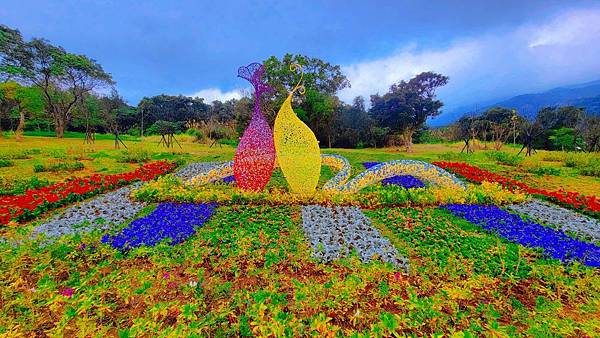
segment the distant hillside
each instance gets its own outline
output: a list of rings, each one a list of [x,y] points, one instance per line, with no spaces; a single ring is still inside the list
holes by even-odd
[[[480,112],[494,106],[499,106],[516,109],[523,115],[529,118],[534,117],[537,111],[546,106],[557,106],[572,105],[584,108],[591,113],[600,115],[600,80],[591,82],[556,88],[540,93],[518,95],[511,98],[493,103],[486,102],[458,108],[447,112],[435,119],[430,121],[431,125],[438,126],[452,123],[466,113],[476,111]]]

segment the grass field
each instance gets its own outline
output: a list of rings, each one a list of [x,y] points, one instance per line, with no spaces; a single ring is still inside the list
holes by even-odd
[[[190,237],[173,246],[164,241],[155,246],[143,246],[124,252],[104,243],[105,233],[116,234],[138,222],[129,220],[115,225],[108,231],[99,229],[63,236],[49,243],[29,240],[34,229],[53,215],[59,215],[67,206],[47,211],[30,221],[0,226],[0,330],[0,336],[254,336],[452,336],[457,337],[480,336],[600,336],[600,274],[597,268],[576,262],[567,264],[547,257],[542,250],[526,247],[487,231],[445,209],[426,203],[409,207],[388,206],[362,209],[373,225],[410,264],[409,272],[379,260],[364,264],[356,252],[327,264],[311,258],[312,249],[303,232],[302,206],[290,199],[290,203],[260,204],[247,203],[220,205]],[[0,171],[3,193],[8,196],[21,193],[22,187],[42,186],[72,177],[130,172],[145,163],[161,160],[177,161],[182,166],[186,163],[232,160],[235,147],[199,145],[184,135],[178,137],[182,148],[167,149],[158,145],[158,137],[125,140],[129,150],[115,150],[111,139],[101,137],[90,146],[75,134],[62,140],[39,135],[17,142],[11,137],[0,138],[0,158],[8,162]],[[505,146],[502,153],[481,149],[470,155],[460,154],[461,144],[428,144],[416,146],[410,155],[397,149],[323,149],[322,153],[336,153],[349,159],[354,174],[364,170],[361,162],[409,159],[463,162],[519,180],[531,186],[551,190],[562,189],[600,197],[600,174],[595,171],[600,162],[600,155],[541,151],[529,158],[515,158],[518,148]],[[139,209],[135,218],[143,220],[153,215],[157,204],[152,202]],[[285,187],[285,179],[278,171],[268,187]],[[390,187],[375,187],[381,194],[396,193]],[[324,168],[322,182],[335,174]],[[587,238],[584,243],[599,244]]]

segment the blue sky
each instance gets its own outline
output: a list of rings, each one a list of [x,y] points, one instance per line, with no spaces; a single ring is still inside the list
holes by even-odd
[[[408,78],[421,71],[434,70],[450,76],[450,83],[439,92],[447,108],[534,91],[542,90],[561,85],[600,79],[600,1],[590,1],[282,1],[54,1],[4,0],[0,9],[0,23],[19,29],[26,38],[42,37],[73,52],[85,54],[99,61],[117,82],[118,91],[133,105],[142,97],[160,94],[198,95],[207,99],[238,97],[247,84],[235,75],[239,66],[275,55],[280,57],[288,52],[318,57],[342,66],[353,87],[338,93],[348,103],[354,96],[385,92],[391,83]]]

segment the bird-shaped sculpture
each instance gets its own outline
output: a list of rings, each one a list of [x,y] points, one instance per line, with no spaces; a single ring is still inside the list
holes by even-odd
[[[278,163],[285,177],[291,192],[297,193],[308,194],[314,193],[319,180],[321,165],[320,151],[317,139],[311,129],[297,117],[291,105],[293,95],[297,90],[300,94],[304,94],[305,89],[302,83],[303,75],[301,66],[297,64],[292,64],[289,69],[294,72],[300,72],[300,80],[289,94],[280,109],[276,117],[274,127],[274,140]]]
[[[265,70],[263,65],[258,63],[252,63],[249,65],[238,68],[238,76],[251,82],[255,90],[255,101],[253,114],[250,123],[244,132],[236,151],[234,159],[233,170],[234,176],[238,187],[245,190],[258,191],[262,191],[270,179],[275,163],[276,155],[273,138],[273,133],[267,121],[261,112],[260,107],[260,99],[262,94],[272,91],[271,87],[261,80]]]

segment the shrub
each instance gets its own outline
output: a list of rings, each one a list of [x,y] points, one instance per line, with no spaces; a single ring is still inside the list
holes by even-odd
[[[237,147],[239,143],[239,140],[235,139],[234,140],[228,139],[222,139],[217,142],[220,144],[228,145],[233,147]]]
[[[141,136],[141,132],[139,128],[133,128],[135,127],[128,129],[126,133],[131,136],[137,137]]]
[[[537,166],[532,168],[531,168],[527,171],[534,174],[535,174],[539,176],[546,175],[556,176],[560,176],[562,172],[560,168],[545,166]]]
[[[73,162],[62,162],[55,164],[50,165],[42,164],[34,164],[33,168],[34,172],[49,172],[72,171],[76,171],[84,169],[84,164],[78,161]]]
[[[523,159],[522,158],[517,156],[518,155],[513,155],[500,151],[489,151],[491,152],[486,152],[485,155],[489,158],[496,161],[498,163],[510,166],[515,166],[519,164]]]
[[[46,179],[37,177],[38,176],[33,176],[26,179],[17,179],[0,177],[0,195],[12,195],[23,194],[27,190],[32,189],[36,189],[44,187],[51,183]]]
[[[600,159],[594,154],[575,153],[573,154],[569,154],[565,160],[565,166],[578,169],[579,173],[583,175],[600,177]]]
[[[203,131],[200,130],[195,128],[188,128],[186,132],[186,134],[194,137],[196,143],[197,142],[203,142],[206,140],[206,136]]]
[[[461,152],[460,153],[454,152],[448,152],[437,155],[437,156],[440,160],[447,161],[465,161],[469,159],[469,154]]]
[[[151,157],[148,151],[144,150],[126,150],[122,152],[121,153],[117,158],[117,162],[126,163],[141,163],[149,161]]]
[[[552,162],[562,162],[565,158],[566,157],[562,154],[564,153],[556,152],[549,152],[551,153],[544,154],[542,158],[543,161]]]
[[[12,161],[4,159],[0,159],[0,167],[10,167],[14,165],[14,163]]]
[[[600,159],[591,159],[586,166],[579,168],[578,169],[580,173],[580,174],[590,176],[600,177]]]

